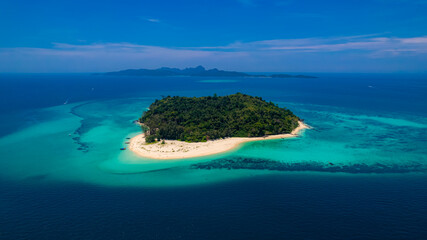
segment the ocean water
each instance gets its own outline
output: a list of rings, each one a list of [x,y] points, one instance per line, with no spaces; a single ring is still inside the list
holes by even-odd
[[[85,74],[0,74],[0,239],[298,239],[425,239],[427,220],[427,76],[396,74],[318,74],[316,79],[223,78],[171,77],[113,77]],[[139,127],[133,123],[154,100],[169,95],[191,96],[224,95],[238,92],[259,96],[290,109],[312,127],[297,138],[246,143],[230,152],[199,158],[180,160],[153,160],[140,158],[129,151],[120,151],[126,139],[140,133]]]

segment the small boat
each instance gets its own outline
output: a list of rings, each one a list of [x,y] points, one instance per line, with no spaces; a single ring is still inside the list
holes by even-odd
[[[125,144],[130,144],[130,142],[125,142]]]
[[[334,164],[330,162],[329,163],[328,161],[329,165],[333,166]]]
[[[120,148],[120,150],[126,150],[126,148]]]

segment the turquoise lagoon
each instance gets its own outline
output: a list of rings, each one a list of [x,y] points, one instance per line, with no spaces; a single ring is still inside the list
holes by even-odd
[[[209,170],[193,168],[192,164],[224,159],[267,159],[289,164],[323,165],[321,172],[340,174],[355,174],[360,163],[369,169],[360,173],[379,174],[376,170],[369,171],[370,166],[379,164],[398,168],[389,172],[425,173],[427,150],[426,144],[427,120],[424,112],[418,112],[424,105],[405,102],[412,99],[395,99],[389,103],[384,102],[397,93],[395,88],[390,91],[390,85],[396,84],[397,79],[388,80],[387,78],[371,79],[366,83],[364,78],[359,79],[360,83],[343,78],[339,83],[339,77],[312,79],[244,79],[231,80],[179,78],[154,79],[110,78],[83,75],[73,76],[50,76],[37,76],[40,81],[65,81],[74,86],[79,86],[89,94],[78,101],[73,102],[73,95],[82,95],[81,90],[67,92],[56,100],[63,104],[26,109],[23,102],[21,111],[12,111],[4,120],[22,122],[15,130],[0,137],[0,165],[2,178],[13,181],[80,182],[90,184],[110,186],[178,186],[205,184],[267,174],[286,174],[290,171],[273,171],[258,169],[213,169]],[[166,95],[178,95],[193,96],[234,93],[238,91],[260,96],[290,109],[314,128],[306,130],[297,138],[246,143],[231,152],[199,158],[179,160],[155,160],[142,158],[129,151],[119,151],[125,144],[126,139],[140,133],[140,128],[133,123],[156,98]],[[108,81],[106,85],[112,84],[116,81],[131,85],[138,81],[139,90],[119,90],[115,93],[103,85],[102,80]],[[163,81],[177,87],[173,89],[149,91],[151,81]],[[365,102],[374,96],[379,97],[372,103],[381,106],[396,105],[393,111],[384,108],[374,109]],[[297,168],[298,172],[316,172],[316,168]],[[103,94],[94,97],[89,95],[104,87]],[[309,87],[304,91],[304,84],[320,85],[319,89]],[[346,170],[328,170],[331,166],[349,168]],[[325,84],[339,85],[325,90]],[[420,97],[425,101],[425,96],[417,96],[412,93],[409,98]],[[356,90],[363,92],[350,92],[347,97],[344,92]],[[343,106],[344,101],[349,101],[351,106]],[[16,81],[26,81],[22,77]],[[87,80],[79,83],[79,78]],[[333,93],[335,99],[330,99]]]

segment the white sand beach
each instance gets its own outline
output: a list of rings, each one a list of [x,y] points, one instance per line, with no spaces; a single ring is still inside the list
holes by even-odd
[[[145,141],[144,134],[137,135],[130,140],[129,149],[143,157],[155,159],[178,159],[198,157],[210,155],[225,152],[233,149],[239,146],[240,144],[245,142],[287,138],[297,137],[301,130],[309,128],[309,126],[300,121],[298,127],[289,134],[272,135],[265,137],[261,137],[245,138],[235,137],[204,142],[189,143],[175,140],[165,140],[165,145],[160,142],[148,144]]]

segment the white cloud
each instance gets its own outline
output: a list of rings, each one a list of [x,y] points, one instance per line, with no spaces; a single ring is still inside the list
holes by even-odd
[[[203,47],[199,49],[214,49],[219,50],[224,49],[238,51],[282,51],[305,52],[338,52],[351,51],[384,52],[401,52],[399,53],[410,52],[422,54],[427,53],[427,36],[409,38],[387,37],[376,37],[376,34],[371,34],[369,35],[365,35],[329,38],[313,38],[291,39],[279,39],[248,42],[244,43],[240,42],[234,43],[226,46],[210,47]]]

